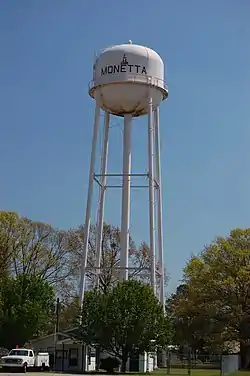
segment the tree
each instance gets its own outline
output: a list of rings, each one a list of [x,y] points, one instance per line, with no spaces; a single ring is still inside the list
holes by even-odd
[[[72,273],[71,253],[68,248],[68,233],[65,231],[61,231],[54,229],[48,224],[38,222],[34,222],[26,218],[20,217],[16,213],[0,212],[0,274],[4,269],[7,274],[12,276],[27,275],[36,275],[53,284],[61,296],[67,292],[67,288],[69,283],[66,279],[70,280]]]
[[[75,321],[79,316],[79,301],[78,297],[75,297],[75,298],[69,301],[60,303],[59,308],[59,331],[63,330],[68,329],[74,326],[75,325]]]
[[[49,225],[45,223],[31,221],[27,218],[24,218],[15,213],[2,211],[0,214],[0,280],[3,275],[19,276],[17,275],[37,275],[53,284],[57,292],[57,294],[64,303],[71,303],[72,300],[78,293],[80,268],[82,256],[82,252],[84,235],[82,226],[76,229],[72,229],[68,231],[62,231],[53,228]],[[101,258],[100,288],[104,291],[115,284],[118,280],[118,269],[120,261],[120,232],[119,228],[110,225],[104,224],[102,243]],[[130,237],[129,262],[130,269],[129,274],[130,278],[141,280],[145,282],[149,281],[150,275],[150,256],[149,247],[143,241],[138,248]],[[97,232],[95,226],[91,226],[89,245],[87,283],[89,288],[95,287],[96,275],[95,265],[96,255],[96,238]]]
[[[104,292],[110,287],[119,281],[118,269],[120,262],[120,228],[110,225],[104,224],[102,241],[101,256],[101,270],[99,279],[100,287]],[[129,271],[129,278],[148,282],[150,277],[150,254],[148,245],[142,241],[138,248],[130,236],[129,247],[129,267],[131,268]],[[83,227],[81,226],[77,229],[70,230],[70,236],[69,247],[74,254],[74,270],[77,277],[79,276],[81,262],[84,237]],[[87,279],[88,287],[92,289],[95,285],[96,277],[95,263],[96,259],[96,239],[97,231],[96,226],[91,226],[88,247],[88,266]],[[78,283],[74,285],[78,287]]]
[[[196,340],[203,340],[211,346],[215,346],[222,350],[226,350],[225,345],[229,346],[236,341],[240,344],[240,348],[243,369],[250,366],[250,348],[249,344],[250,336],[250,229],[234,229],[227,238],[219,237],[210,245],[206,247],[200,255],[191,257],[184,271],[184,276],[183,281],[186,285],[185,292],[176,297],[172,301],[173,307],[172,312],[174,316],[180,320],[185,320],[189,327],[189,335],[185,334],[187,341],[190,341],[190,332],[196,335]]]
[[[11,262],[13,237],[13,233],[15,228],[15,226],[17,219],[17,214],[10,212],[6,212],[0,211],[0,283],[3,283],[2,279],[8,277],[11,264]]]
[[[100,347],[121,360],[122,364],[122,370],[125,371],[126,364],[129,356],[135,351],[143,352],[152,350],[158,347],[164,347],[169,343],[171,334],[170,325],[164,314],[163,308],[158,300],[155,296],[151,287],[135,280],[129,280],[118,284],[104,294],[104,293],[96,289],[85,295],[82,316],[82,324],[75,335],[83,341],[89,344],[98,343]]]
[[[171,295],[166,302],[166,312],[172,324],[173,332],[173,343],[180,346],[180,350],[188,346],[195,352],[198,350],[201,352],[206,351],[207,348],[212,349],[216,352],[215,343],[212,344],[212,330],[210,316],[208,316],[208,303],[199,299],[197,295],[192,294],[187,284],[182,284],[177,287],[176,293]]]
[[[1,286],[0,301],[1,299],[0,316],[0,346],[10,349],[16,345],[23,345],[33,337],[41,334],[46,331],[47,325],[49,325],[54,316],[55,293],[53,287],[47,282],[36,276],[20,275],[15,278],[9,277],[4,285]]]

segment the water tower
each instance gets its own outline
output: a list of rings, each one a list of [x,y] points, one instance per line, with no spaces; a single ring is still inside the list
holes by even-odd
[[[95,101],[95,110],[88,192],[84,230],[84,238],[80,285],[79,303],[82,307],[84,293],[87,265],[89,233],[90,229],[94,182],[98,180],[100,187],[100,197],[98,207],[96,263],[95,268],[97,275],[100,270],[101,242],[102,238],[104,213],[105,195],[107,187],[107,177],[116,175],[122,176],[122,194],[121,243],[121,250],[119,270],[121,280],[128,280],[128,259],[129,243],[131,178],[142,174],[132,174],[131,169],[131,130],[133,118],[147,114],[148,142],[145,146],[148,150],[148,160],[147,185],[149,197],[148,202],[149,218],[150,276],[152,286],[156,294],[156,257],[159,263],[160,287],[159,297],[164,306],[165,301],[164,282],[164,274],[162,220],[161,172],[160,151],[159,114],[159,104],[168,97],[168,90],[164,82],[164,65],[160,56],[150,48],[133,44],[130,40],[128,44],[116,45],[107,48],[101,51],[95,60],[93,68],[93,78],[90,84],[89,94]],[[107,166],[109,131],[110,115],[123,117],[124,121],[123,132],[123,160],[122,173],[116,174],[108,174]],[[95,166],[100,113],[102,109],[104,113],[104,133],[101,160],[101,171],[100,175],[95,175]],[[156,250],[156,236],[157,238],[157,253]]]

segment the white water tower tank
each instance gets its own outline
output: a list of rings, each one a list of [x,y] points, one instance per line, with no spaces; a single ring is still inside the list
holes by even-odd
[[[106,48],[100,52],[94,64],[93,71],[93,79],[90,84],[89,93],[92,98],[96,98],[100,93],[101,102],[100,106],[105,111],[113,115],[122,116],[132,113],[133,117],[147,114],[148,110],[148,90],[151,86],[151,93],[154,110],[162,101],[168,97],[168,90],[164,82],[164,65],[162,59],[156,52],[149,48],[142,46],[133,44],[130,40],[128,44],[117,45]]]

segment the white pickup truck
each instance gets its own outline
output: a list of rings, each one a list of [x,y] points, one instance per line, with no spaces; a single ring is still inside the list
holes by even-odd
[[[49,360],[49,354],[44,352],[44,353],[41,352],[35,355],[33,349],[18,348],[16,349],[12,349],[7,356],[3,356],[1,359],[2,363],[2,370],[21,369],[23,373],[28,371],[26,370],[38,370],[42,371],[50,369]]]

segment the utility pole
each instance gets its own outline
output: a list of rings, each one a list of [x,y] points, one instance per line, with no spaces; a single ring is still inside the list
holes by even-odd
[[[55,310],[56,318],[54,330],[54,365],[53,367],[55,372],[56,368],[56,350],[57,338],[57,334],[59,330],[59,312],[60,302],[59,298],[57,298],[56,303],[56,312]]]

